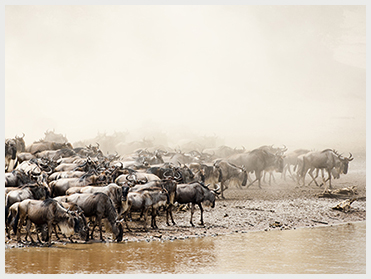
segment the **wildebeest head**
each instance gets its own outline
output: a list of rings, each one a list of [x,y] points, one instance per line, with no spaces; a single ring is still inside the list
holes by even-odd
[[[20,152],[24,152],[26,150],[26,146],[25,142],[23,138],[24,138],[25,135],[24,132],[22,137],[15,136],[15,139],[17,147],[17,151]]]
[[[337,157],[339,158],[341,163],[340,168],[340,173],[347,174],[349,163],[351,161],[354,159],[352,156],[351,152],[350,155],[347,159],[347,157],[344,157],[340,155]]]
[[[213,190],[208,189],[207,186],[205,187],[209,190],[207,190],[204,195],[204,199],[203,203],[207,206],[211,206],[212,209],[213,207],[214,209],[215,205],[216,196],[220,194],[219,189],[220,191],[220,187],[219,185],[217,189],[211,189]]]
[[[123,226],[121,222],[122,221],[117,220],[115,223],[117,230],[115,234],[115,239],[117,242],[121,242],[123,238]]]
[[[88,227],[86,219],[83,213],[82,212],[72,211],[71,214],[73,215],[74,225],[74,232],[79,234],[80,238],[86,240],[87,240],[88,236]]]
[[[124,203],[127,199],[127,196],[130,188],[129,186],[124,186],[120,187],[122,188],[122,200]]]
[[[16,157],[17,150],[16,141],[14,139],[6,139],[5,144],[5,156],[9,156],[13,161]]]
[[[275,154],[275,164],[274,162],[275,170],[278,172],[282,172],[283,170],[284,164],[283,155],[277,154]]]

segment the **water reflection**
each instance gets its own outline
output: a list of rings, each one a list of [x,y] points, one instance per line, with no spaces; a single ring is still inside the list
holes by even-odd
[[[310,229],[302,229],[287,231],[254,232],[209,238],[180,240],[169,242],[110,243],[106,244],[97,243],[84,245],[78,244],[70,244],[47,248],[37,248],[9,249],[5,251],[5,272],[10,273],[156,273],[366,273],[366,222],[359,223]]]

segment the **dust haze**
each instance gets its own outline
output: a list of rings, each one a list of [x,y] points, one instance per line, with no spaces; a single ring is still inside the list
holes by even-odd
[[[251,149],[267,144],[286,145],[289,149],[302,148],[317,149],[334,148],[342,152],[364,152],[366,148],[366,6],[167,6],[5,6],[5,137],[10,138],[24,134],[27,145],[44,137],[44,132],[53,130],[66,136],[71,143],[107,136],[121,138],[123,142],[146,141],[180,148],[188,142],[195,141],[206,147],[225,145],[233,147]],[[110,152],[116,150],[113,146],[108,148]]]

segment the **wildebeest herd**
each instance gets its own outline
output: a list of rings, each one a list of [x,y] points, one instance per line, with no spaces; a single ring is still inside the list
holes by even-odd
[[[103,242],[102,224],[111,232],[115,241],[121,241],[125,230],[131,231],[128,219],[132,220],[131,212],[140,212],[144,230],[148,230],[147,223],[148,214],[151,218],[151,228],[157,229],[156,216],[163,210],[166,214],[166,225],[176,224],[172,214],[174,206],[189,204],[191,213],[190,223],[193,227],[193,216],[196,204],[201,212],[201,225],[203,225],[203,206],[214,207],[216,198],[224,199],[224,192],[233,185],[240,188],[247,188],[255,184],[261,189],[261,179],[267,175],[270,183],[275,180],[274,172],[280,172],[283,180],[288,176],[300,186],[304,186],[306,173],[317,186],[327,185],[331,188],[331,179],[347,173],[349,162],[353,160],[352,154],[346,158],[333,149],[314,151],[300,149],[289,152],[286,147],[263,146],[249,151],[226,146],[186,152],[177,150],[154,148],[140,148],[127,155],[112,154],[104,155],[98,144],[75,147],[65,139],[60,141],[43,139],[26,146],[23,136],[5,140],[5,216],[6,234],[9,240],[14,234],[17,240],[21,243],[21,231],[25,225],[27,242],[28,236],[33,244],[31,229],[33,224],[38,242],[51,244],[53,233],[58,240],[62,236],[71,240],[73,235],[85,241],[93,238],[94,230],[98,225],[100,238]],[[322,184],[316,181],[320,170],[322,174]]]

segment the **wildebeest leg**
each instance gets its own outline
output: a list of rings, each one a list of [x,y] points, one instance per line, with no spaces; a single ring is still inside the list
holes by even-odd
[[[192,226],[193,228],[194,226],[194,225],[192,221],[194,211],[195,207],[195,204],[191,203],[191,214],[190,223]]]
[[[156,210],[152,208],[152,215],[151,222],[151,226],[153,229],[157,229],[158,228],[156,224],[156,220],[157,210]]]
[[[253,180],[249,185],[248,183],[247,188],[251,186],[251,185],[257,181],[258,181],[258,185],[261,190],[261,181],[260,183],[261,177],[261,172],[259,173],[258,171],[258,174],[255,170],[255,176],[256,176],[255,180]]]
[[[98,223],[100,234],[100,240],[103,241],[104,241],[103,237],[102,228],[102,216],[97,216],[96,221]]]
[[[310,169],[308,173],[312,179],[315,183],[316,185],[316,186],[320,187],[319,186],[316,180],[315,181],[315,177],[313,177],[313,173],[314,169]],[[309,184],[308,185],[309,187]]]
[[[203,218],[203,208],[200,202],[198,205],[200,209],[201,213],[200,225],[204,225]]]
[[[331,170],[327,169],[327,171],[329,176],[328,180],[329,178],[329,188],[332,189],[331,180]]]
[[[147,231],[148,231],[147,226],[147,217],[149,209],[149,207],[146,207],[144,211],[144,230]]]
[[[31,235],[30,230],[32,224],[30,220],[28,219],[26,222],[26,235],[25,239],[27,242],[28,236],[29,236],[31,240],[32,243],[35,243]],[[38,240],[41,244],[41,242],[39,238],[38,233],[37,235]]]
[[[48,221],[47,223],[48,231],[48,244],[51,245],[52,231],[52,221]]]
[[[227,190],[223,188],[225,188],[224,182],[222,181],[220,182],[221,188],[221,198],[224,199],[225,199],[224,194],[224,190]]]
[[[270,172],[270,176],[269,185],[271,185],[271,176],[273,179],[273,181],[276,185],[277,183],[274,176],[273,172]]]
[[[169,214],[171,219],[173,225],[177,225],[176,224],[173,218],[172,213],[172,209],[173,205],[171,204],[170,204],[167,209],[166,212],[166,223],[169,227],[170,225],[168,220]]]
[[[21,240],[20,233],[23,225],[25,221],[26,215],[24,215],[18,216],[17,214],[16,219],[18,219],[19,217],[19,220],[16,220],[15,223],[16,225],[17,223],[17,240],[20,244],[22,242]],[[18,214],[20,215],[19,212]],[[18,221],[18,223],[16,222]]]

